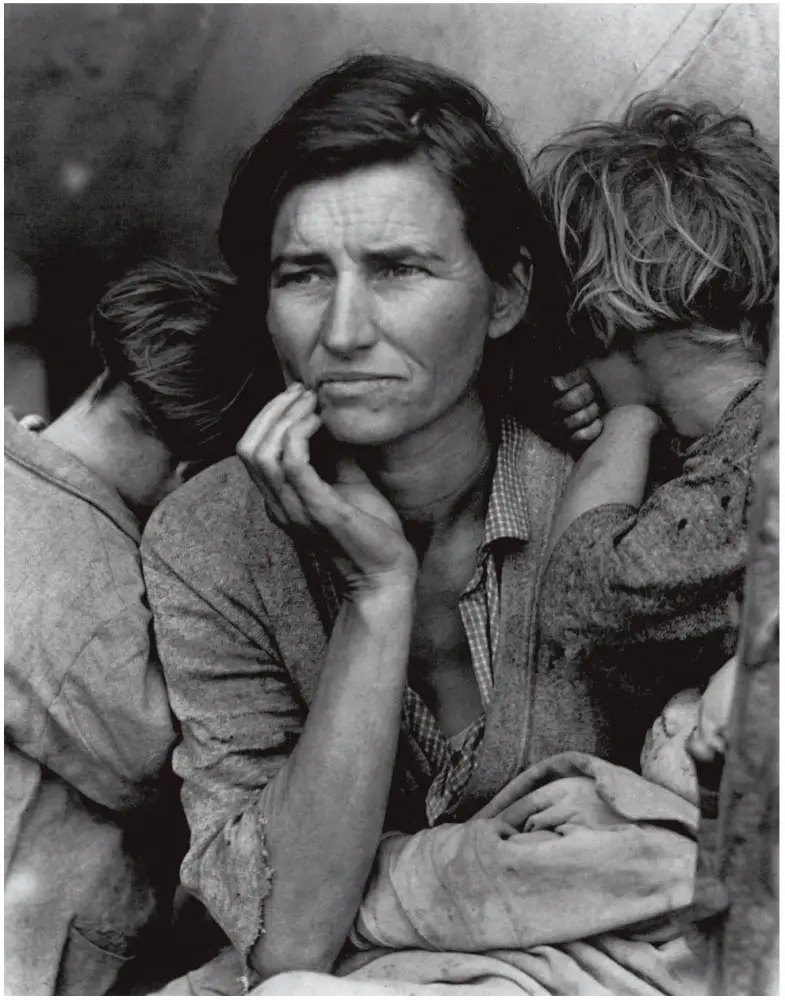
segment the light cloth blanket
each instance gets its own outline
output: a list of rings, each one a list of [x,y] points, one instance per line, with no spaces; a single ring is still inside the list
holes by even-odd
[[[409,836],[393,834],[384,839],[352,937],[363,950],[342,963],[335,976],[295,972],[272,978],[254,992],[263,995],[485,994],[500,995],[704,995],[702,955],[687,942],[685,913],[693,896],[698,809],[678,795],[631,772],[586,754],[564,753],[534,766],[509,784],[474,819],[462,824],[447,824]],[[551,784],[560,792],[542,809],[542,789]]]

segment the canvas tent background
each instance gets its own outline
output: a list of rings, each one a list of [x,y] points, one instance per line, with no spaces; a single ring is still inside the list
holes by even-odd
[[[581,119],[616,114],[635,93],[661,86],[688,97],[707,96],[750,113],[768,136],[777,137],[778,4],[23,4],[5,4],[6,154],[6,289],[36,290],[25,306],[6,312],[7,346],[6,397],[12,404],[60,411],[83,381],[89,364],[84,317],[106,281],[131,264],[151,255],[173,256],[193,266],[216,263],[214,233],[227,183],[237,158],[297,86],[350,51],[389,49],[436,61],[472,78],[499,105],[525,149],[532,153],[554,132]],[[44,357],[48,391],[37,355]],[[6,295],[7,305],[20,296]]]

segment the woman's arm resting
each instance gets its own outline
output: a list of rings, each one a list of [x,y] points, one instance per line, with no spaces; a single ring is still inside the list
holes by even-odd
[[[382,832],[399,732],[401,705],[406,679],[418,563],[394,510],[354,464],[344,459],[336,466],[334,484],[325,482],[310,463],[310,440],[321,425],[315,393],[296,384],[267,406],[253,422],[237,449],[262,494],[278,509],[280,521],[306,533],[331,552],[344,580],[346,596],[331,636],[316,693],[299,744],[266,791],[264,808],[270,853],[276,873],[266,906],[267,930],[255,945],[250,961],[265,976],[293,969],[329,970],[349,934]]]
[[[271,892],[265,903],[266,930],[253,949],[250,962],[263,977],[291,969],[329,970],[349,934],[380,839],[399,735],[401,702],[406,680],[412,610],[412,590],[403,586],[344,604],[334,628],[317,691],[302,735],[290,758],[263,793],[268,844],[274,871]]]
[[[145,571],[173,708],[182,724],[182,743],[175,753],[175,767],[183,779],[183,800],[191,832],[191,845],[182,869],[182,882],[202,899],[242,956],[263,976],[290,969],[329,969],[348,935],[380,839],[398,738],[401,698],[405,686],[412,590],[406,586],[364,595],[362,601],[345,603],[335,624],[322,666],[318,686],[306,718],[253,585],[240,566],[215,575],[215,560],[194,551],[207,526],[196,524],[188,538],[175,537],[171,525],[154,523],[144,543]]]
[[[409,653],[417,561],[395,512],[358,469],[344,469],[339,483],[324,482],[310,463],[309,440],[320,425],[313,394],[295,386],[271,402],[254,421],[237,449],[261,494],[251,494],[242,516],[263,519],[262,496],[273,509],[276,521],[332,555],[344,579],[345,598],[325,649],[315,645],[309,655],[318,658],[318,681],[306,716],[293,684],[283,638],[288,607],[270,614],[270,605],[280,606],[280,589],[293,588],[294,600],[310,600],[294,548],[273,572],[246,569],[244,556],[222,545],[220,512],[212,525],[195,525],[191,504],[184,539],[182,509],[177,516],[181,536],[172,542],[159,513],[148,530],[147,575],[161,654],[172,691],[173,708],[183,722],[184,744],[178,759],[194,842],[182,871],[253,968],[265,977],[288,970],[329,970],[348,936],[381,835],[397,748]],[[283,544],[273,531],[260,545]],[[225,572],[216,575],[213,564],[222,563]],[[305,641],[296,628],[294,642]]]

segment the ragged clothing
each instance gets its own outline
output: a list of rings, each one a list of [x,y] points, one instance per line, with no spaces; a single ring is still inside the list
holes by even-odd
[[[420,696],[411,687],[407,688],[404,700],[404,737],[414,742],[421,752],[428,782],[425,809],[428,822],[432,826],[459,800],[473,772],[484,731],[487,711],[493,695],[495,662],[497,658],[500,629],[499,570],[502,564],[504,550],[524,547],[529,531],[524,493],[519,487],[520,454],[525,442],[525,431],[514,419],[505,416],[501,423],[496,462],[486,515],[484,537],[474,572],[459,599],[458,607],[471,655],[472,668],[481,698],[482,712],[465,731],[447,741],[434,716]]]
[[[566,753],[542,762],[513,781],[471,821],[460,825],[446,825],[411,836],[390,836],[383,844],[356,922],[355,940],[374,950],[346,961],[336,972],[358,981],[401,980],[463,992],[479,992],[478,979],[524,995],[695,995],[703,991],[701,955],[690,955],[683,917],[692,901],[698,812],[690,802],[630,771],[588,755]],[[546,810],[534,797],[547,786],[560,789]]]
[[[155,806],[175,734],[162,674],[151,653],[151,630],[138,551],[140,526],[117,493],[74,458],[5,415],[5,992],[20,995],[101,995],[114,985],[155,919],[159,904],[154,877],[138,851],[134,815]],[[156,851],[163,857],[171,830],[158,830]]]
[[[739,393],[710,434],[673,452],[674,475],[652,491],[639,509],[623,504],[606,504],[586,512],[569,526],[554,548],[542,584],[540,628],[543,642],[550,650],[551,670],[569,673],[575,671],[592,676],[592,698],[608,708],[611,759],[634,768],[644,732],[669,698],[682,688],[704,686],[713,672],[734,653],[737,633],[735,608],[741,596],[748,544],[747,515],[752,489],[752,470],[760,429],[763,387],[759,380]]]
[[[197,476],[160,505],[148,524],[142,547],[146,581],[155,617],[156,636],[174,710],[182,725],[182,741],[175,751],[174,766],[183,779],[183,798],[191,831],[191,847],[182,868],[183,883],[203,900],[242,956],[247,957],[263,931],[264,902],[275,874],[275,858],[269,855],[264,833],[265,789],[292,752],[303,728],[338,607],[325,557],[300,545],[269,519],[261,495],[238,459],[230,459]],[[579,677],[539,672],[535,624],[543,558],[555,510],[570,466],[570,459],[521,426],[511,476],[525,516],[525,537],[500,545],[494,570],[499,601],[491,688],[481,738],[467,779],[446,815],[452,820],[472,815],[531,760],[538,760],[565,747],[604,755],[603,727]],[[426,800],[435,775],[416,739],[404,731],[400,740],[387,817],[387,828],[414,831],[428,827]]]
[[[411,835],[392,833],[383,839],[353,931],[354,952],[341,960],[333,975],[294,972],[274,977],[252,991],[256,995],[620,995],[700,995],[705,993],[705,954],[691,928],[698,808],[671,790],[593,756],[566,752],[539,763],[513,780],[478,815],[462,824],[446,824]],[[239,982],[239,957],[226,956],[178,986],[184,993],[231,995]]]

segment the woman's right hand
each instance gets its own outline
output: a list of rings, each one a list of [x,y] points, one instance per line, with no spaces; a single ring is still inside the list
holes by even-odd
[[[311,463],[309,442],[321,425],[321,418],[316,412],[317,395],[299,383],[293,383],[265,407],[250,425],[237,447],[237,453],[264,497],[273,520],[290,532],[303,531],[317,535],[326,543],[351,593],[357,595],[391,586],[413,586],[417,576],[418,565],[415,553],[405,536],[396,511],[371,483],[356,463],[347,457],[338,457],[334,481],[328,484],[316,471]]]

